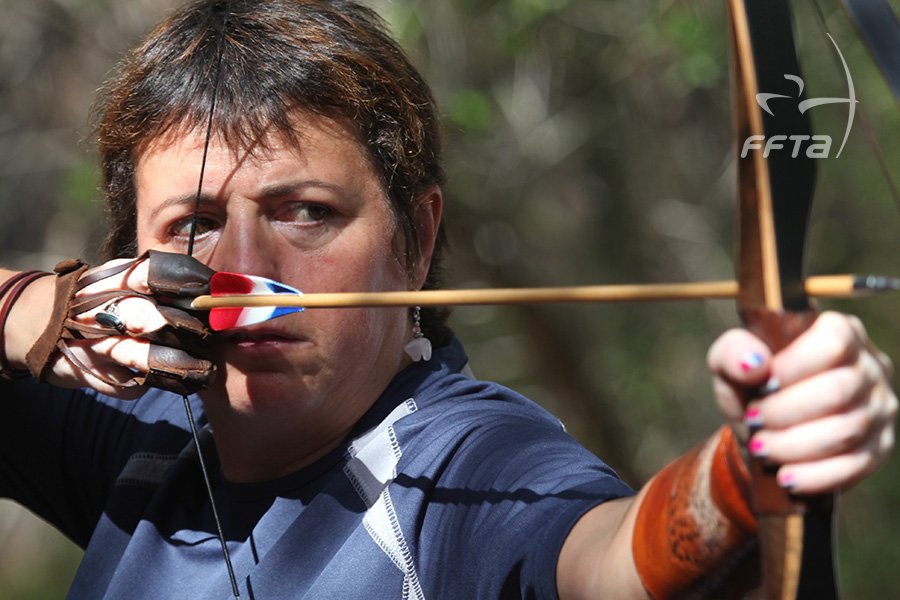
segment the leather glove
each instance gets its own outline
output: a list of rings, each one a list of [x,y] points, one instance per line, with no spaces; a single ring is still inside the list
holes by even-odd
[[[118,389],[140,386],[156,387],[182,394],[190,394],[209,386],[215,378],[215,365],[205,358],[205,343],[211,332],[204,321],[180,307],[188,307],[191,299],[198,295],[208,293],[210,276],[215,272],[189,256],[151,250],[136,259],[110,267],[88,272],[89,267],[78,259],[65,260],[56,266],[56,287],[53,311],[47,327],[28,353],[26,360],[30,373],[38,379],[45,379],[58,353],[62,354],[73,366]],[[68,346],[70,340],[87,340],[125,335],[150,341],[147,373],[137,373],[123,384],[84,364]],[[116,303],[131,297],[143,298],[153,303],[166,322],[165,326],[152,332],[137,334],[130,333],[115,312]],[[143,260],[149,260],[148,294],[128,289],[115,289],[92,293],[82,292],[88,286],[131,269]],[[105,305],[107,309],[95,315],[94,324],[77,317]]]

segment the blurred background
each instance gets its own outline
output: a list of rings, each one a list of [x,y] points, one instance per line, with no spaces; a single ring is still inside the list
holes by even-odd
[[[550,285],[689,281],[732,278],[735,222],[735,154],[732,138],[725,4],[715,0],[371,0],[432,82],[445,117],[448,220],[453,254],[449,287]],[[712,302],[456,309],[452,323],[467,346],[476,374],[518,388],[560,416],[572,433],[637,486],[668,461],[712,431],[719,424],[704,366],[705,350],[720,332],[737,323],[732,302]],[[105,226],[88,120],[93,93],[121,55],[176,3],[171,0],[0,0],[0,265],[46,269],[65,256],[95,257]],[[900,208],[884,174],[900,177],[900,111],[835,0],[792,2],[808,95],[847,97],[846,81],[825,31],[831,33],[848,61],[865,119],[858,117],[841,157],[819,161],[820,180],[807,251],[808,273],[874,272],[900,275]],[[894,459],[868,482],[843,495],[839,519],[839,561],[845,598],[900,598],[900,460]],[[62,599],[79,557],[79,550],[14,504],[0,500],[0,599]],[[822,307],[853,311],[863,317],[875,342],[900,362],[897,320],[900,296],[821,302]],[[846,104],[813,110],[816,131],[841,140],[846,122]]]

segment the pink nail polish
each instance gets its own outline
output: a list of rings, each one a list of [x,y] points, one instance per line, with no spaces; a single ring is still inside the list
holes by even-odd
[[[759,407],[748,407],[744,414],[743,420],[745,425],[752,428],[758,428],[763,425],[763,421]]]
[[[795,486],[796,482],[794,474],[789,472],[778,473],[777,479],[778,485],[786,489],[790,490]]]
[[[764,444],[761,439],[754,438],[749,441],[748,448],[751,454],[756,457],[761,457],[765,456],[765,449]]]
[[[763,356],[760,354],[755,352],[745,356],[740,363],[741,370],[746,373],[756,369],[763,364],[764,360]]]

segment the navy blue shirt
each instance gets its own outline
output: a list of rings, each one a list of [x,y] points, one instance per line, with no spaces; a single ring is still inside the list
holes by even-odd
[[[467,361],[461,346],[455,342],[437,351],[431,361],[414,364],[396,376],[344,445],[306,468],[277,480],[248,484],[229,483],[220,475],[210,428],[201,429],[201,448],[213,475],[214,494],[243,599],[323,598],[327,600],[556,598],[556,563],[564,538],[581,515],[603,501],[633,493],[613,472],[565,433],[558,421],[531,401],[497,384],[474,380],[461,373]],[[153,389],[137,401],[119,401],[88,390],[62,390],[29,382],[4,382],[0,423],[0,493],[21,502],[86,549],[70,593],[72,599],[228,598],[231,589],[180,396]],[[200,402],[192,398],[195,415],[203,415]]]

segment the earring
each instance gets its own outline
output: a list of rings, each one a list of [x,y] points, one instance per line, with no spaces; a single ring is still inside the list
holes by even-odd
[[[404,346],[404,350],[414,362],[431,360],[432,355],[432,346],[430,341],[424,334],[421,327],[421,307],[415,306],[412,312],[414,339]]]

